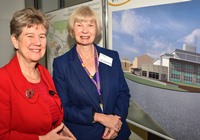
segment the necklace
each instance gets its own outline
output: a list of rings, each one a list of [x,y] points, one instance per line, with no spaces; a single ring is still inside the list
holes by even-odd
[[[24,76],[28,79],[30,79],[34,81],[36,81],[40,80],[40,74],[37,70],[37,74],[34,78],[24,72],[22,72]]]

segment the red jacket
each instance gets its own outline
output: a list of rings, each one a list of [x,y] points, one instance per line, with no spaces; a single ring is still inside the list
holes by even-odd
[[[54,91],[55,94],[52,97],[60,108],[61,114],[59,122],[52,127],[52,119],[50,110],[48,105],[43,102],[40,97],[40,93],[34,93],[34,96],[31,98],[27,98],[25,94],[28,88],[28,82],[22,74],[16,54],[8,65],[3,66],[5,67],[0,68],[0,140],[38,140],[38,135],[43,135],[47,133],[61,123],[63,119],[63,112],[60,100],[57,93],[51,76],[47,69],[41,65],[37,65],[39,70],[42,78],[48,87],[49,91]]]

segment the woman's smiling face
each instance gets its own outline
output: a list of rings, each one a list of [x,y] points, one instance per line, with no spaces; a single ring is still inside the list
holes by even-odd
[[[86,20],[78,22],[78,21],[74,23],[74,35],[75,39],[78,44],[86,46],[87,45],[93,44],[94,41],[96,36],[96,25],[94,21],[93,22],[91,18],[86,18]]]
[[[17,50],[18,55],[22,56],[25,60],[29,62],[29,61],[36,62],[40,60],[44,55],[46,50],[46,40],[47,42],[46,35],[47,32],[44,26],[40,24],[39,25],[35,24],[30,27],[24,27],[22,30],[22,32],[18,39],[16,39],[13,35],[12,37],[12,41],[14,41],[14,46]]]

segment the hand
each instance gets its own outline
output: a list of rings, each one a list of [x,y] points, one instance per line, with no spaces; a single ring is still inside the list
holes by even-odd
[[[108,128],[117,132],[119,132],[121,128],[122,124],[121,117],[116,115],[107,115],[100,113],[95,113],[94,117],[94,121],[97,122],[98,122],[105,126],[105,127],[109,127]]]
[[[104,133],[102,137],[102,139],[109,140],[115,139],[118,135],[118,132],[115,131],[106,127]]]
[[[62,136],[67,136],[71,138],[73,138],[73,140],[76,140],[75,136],[74,136],[68,128],[64,125],[63,129],[62,130],[59,134]]]
[[[61,124],[54,129],[50,131],[50,132],[45,135],[41,136],[39,136],[39,140],[76,140],[76,139],[73,135],[66,127],[62,122]]]

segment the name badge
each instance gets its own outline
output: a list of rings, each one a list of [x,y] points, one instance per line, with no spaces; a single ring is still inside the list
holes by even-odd
[[[100,52],[99,58],[99,62],[101,62],[107,65],[112,66],[113,58],[112,58],[101,53]]]

